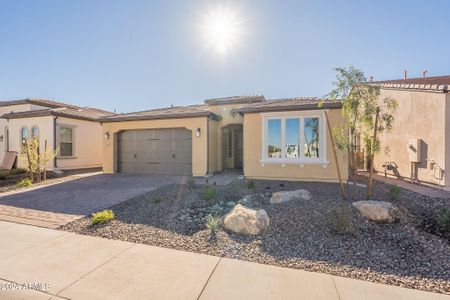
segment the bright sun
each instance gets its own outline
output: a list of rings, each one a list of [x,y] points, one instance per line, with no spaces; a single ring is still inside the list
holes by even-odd
[[[203,20],[201,27],[202,38],[209,48],[213,49],[220,54],[226,54],[234,50],[238,46],[242,34],[241,21],[237,13],[228,8],[220,8],[216,7],[203,16]]]

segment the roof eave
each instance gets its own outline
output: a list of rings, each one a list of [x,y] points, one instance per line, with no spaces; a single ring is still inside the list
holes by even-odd
[[[171,119],[194,118],[208,117],[214,120],[220,120],[219,116],[211,112],[203,112],[201,113],[195,113],[173,114],[164,115],[142,116],[129,116],[131,117],[123,116],[119,116],[107,118],[100,118],[99,121],[103,123],[119,122],[132,121],[158,120]]]
[[[317,110],[330,109],[342,109],[342,103],[328,103],[323,105],[319,107],[318,104],[309,104],[297,105],[293,105],[282,107],[281,106],[275,107],[258,107],[252,108],[252,107],[236,109],[232,110],[234,113],[238,113],[242,115],[246,113],[256,113],[269,112],[292,111]]]

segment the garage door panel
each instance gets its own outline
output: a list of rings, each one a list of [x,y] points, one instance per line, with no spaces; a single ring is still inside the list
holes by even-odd
[[[190,130],[177,128],[179,129],[162,129],[134,130],[124,131],[118,135],[117,164],[119,172],[160,174],[184,174],[188,175],[192,174],[192,134]]]

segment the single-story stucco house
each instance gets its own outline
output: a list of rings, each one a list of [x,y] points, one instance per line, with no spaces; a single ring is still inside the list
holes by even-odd
[[[327,127],[324,111],[328,112],[329,120],[332,127],[340,126],[343,121],[340,101],[324,100],[313,98],[299,98],[267,100],[262,96],[237,96],[225,98],[209,99],[198,105],[171,107],[131,113],[118,114],[101,118],[104,139],[103,148],[103,169],[105,173],[128,172],[134,173],[177,174],[203,176],[231,168],[242,168],[246,178],[299,180],[338,181],[338,175],[330,141],[330,133]],[[346,156],[340,152],[338,156],[341,173],[346,180],[348,164]]]
[[[21,157],[20,152],[23,139],[27,139],[38,136],[41,149],[44,149],[45,140],[49,149],[58,150],[57,156],[48,163],[47,170],[60,170],[102,167],[102,128],[97,118],[113,114],[106,111],[94,108],[77,106],[44,99],[29,98],[20,100],[0,101],[0,161],[3,161],[6,152],[14,152],[19,155],[14,167],[27,168],[26,160]]]
[[[388,152],[382,151],[375,157],[374,166],[375,170],[384,175],[399,178],[403,178],[417,182],[432,184],[443,188],[450,189],[450,177],[446,175],[446,170],[450,170],[450,97],[449,93],[450,81],[450,76],[441,76],[437,77],[411,78],[406,79],[381,81],[370,83],[380,87],[381,93],[379,98],[392,97],[398,101],[398,109],[394,114],[395,120],[392,130],[381,134],[380,139],[383,147],[388,146]]]

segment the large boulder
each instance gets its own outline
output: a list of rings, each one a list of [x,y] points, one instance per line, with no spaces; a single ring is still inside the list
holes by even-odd
[[[304,189],[298,189],[300,190],[288,191],[282,191],[273,193],[271,198],[270,199],[270,203],[273,204],[277,204],[287,202],[295,199],[300,200],[300,199],[305,200],[311,200],[312,196],[310,192]]]
[[[265,232],[269,228],[270,220],[265,210],[262,209],[258,210],[251,209],[244,206],[240,204],[238,204],[224,217],[223,224],[225,228],[234,232],[243,234],[252,235],[257,235]]]
[[[393,204],[389,202],[369,200],[364,201],[358,201],[351,203],[366,219],[377,222],[386,223],[391,223],[395,221],[397,217],[398,213],[398,209]]]

